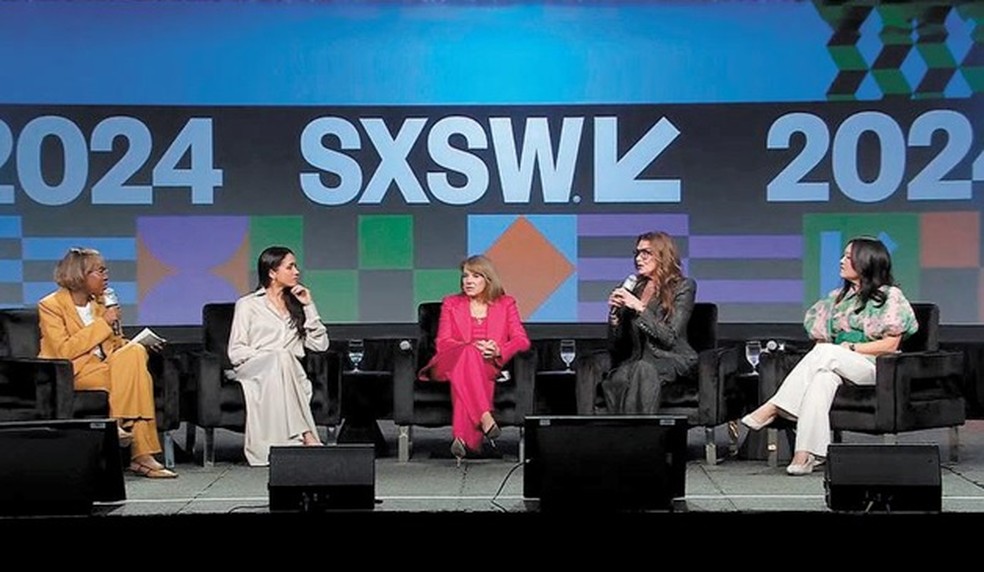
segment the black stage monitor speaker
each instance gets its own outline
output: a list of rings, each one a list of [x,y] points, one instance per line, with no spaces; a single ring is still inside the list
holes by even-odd
[[[684,497],[687,448],[687,422],[684,416],[528,416],[525,421],[524,498],[539,499],[540,510],[672,510],[672,499]]]
[[[830,509],[839,511],[884,512],[914,511],[921,512],[940,512],[942,500],[941,474],[938,445],[928,444],[912,445],[858,444],[831,444],[828,448],[828,454],[824,480],[826,503]]]
[[[16,515],[69,514],[89,514],[95,501],[106,502],[122,501],[126,499],[116,422],[110,419],[70,419],[0,423],[0,514]]]
[[[290,446],[270,447],[268,488],[271,511],[287,511],[316,512],[335,509],[370,509],[374,508],[375,458],[373,445],[348,444],[318,447]]]

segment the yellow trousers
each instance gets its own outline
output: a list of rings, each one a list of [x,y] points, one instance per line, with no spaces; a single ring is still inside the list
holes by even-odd
[[[136,458],[144,455],[160,453],[162,449],[158,437],[154,399],[153,380],[147,368],[147,349],[138,343],[115,351],[105,361],[88,363],[75,377],[74,386],[76,390],[100,390],[109,392],[110,416],[119,420],[122,426],[127,427],[132,426],[133,442],[131,448],[131,458]]]

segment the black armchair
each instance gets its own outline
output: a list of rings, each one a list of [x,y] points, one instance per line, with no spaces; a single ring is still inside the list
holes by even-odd
[[[205,439],[203,457],[203,466],[210,467],[214,465],[214,429],[219,428],[240,432],[245,430],[245,402],[240,383],[226,378],[225,371],[233,369],[227,353],[235,307],[235,303],[211,303],[203,306],[203,351],[193,357],[194,385],[191,389],[195,397],[196,409],[194,417],[189,420],[205,430]],[[313,389],[311,405],[315,423],[320,426],[336,427],[340,420],[341,361],[337,353],[333,351],[317,352],[307,350],[304,360],[304,367]]]
[[[104,418],[109,416],[108,392],[95,390],[75,390],[72,365],[69,360],[38,358],[40,340],[39,319],[37,308],[0,310],[0,420],[11,421],[80,418]],[[180,426],[177,376],[168,374],[166,360],[158,353],[150,352],[148,367],[154,381],[155,404],[158,429],[162,436],[165,464],[171,469],[174,465],[174,448],[172,432]]]
[[[412,429],[414,425],[429,427],[440,427],[452,425],[450,384],[431,381],[419,381],[416,375],[434,355],[441,306],[441,302],[429,302],[418,305],[418,338],[402,346],[395,356],[393,379],[394,392],[393,403],[393,419],[398,428],[398,457],[400,462],[408,461],[412,452]],[[533,389],[536,360],[535,350],[530,349],[514,356],[503,370],[509,372],[509,379],[496,382],[494,394],[494,416],[499,426],[517,426],[521,431],[526,416],[531,413],[533,405]]]
[[[72,365],[70,361],[38,358],[40,334],[38,313],[36,309],[0,309],[0,419],[5,421],[40,420],[73,418],[76,408]],[[105,416],[108,411],[108,395],[104,392],[92,392],[95,399],[94,408]]]
[[[698,367],[693,376],[678,379],[663,386],[659,414],[685,416],[690,427],[703,427],[705,435],[705,461],[711,465],[718,462],[715,432],[717,426],[737,420],[748,410],[754,398],[740,380],[738,350],[732,347],[718,348],[718,308],[715,303],[695,303],[687,328],[687,340],[699,355]],[[599,386],[602,374],[612,368],[608,351],[600,351],[579,359],[578,369],[579,411],[583,414],[593,413],[587,400],[600,401]],[[732,430],[729,434],[732,450],[737,450],[737,432]]]
[[[898,433],[937,428],[949,428],[950,460],[956,462],[959,456],[959,427],[965,423],[965,402],[962,394],[963,354],[939,350],[939,308],[933,303],[911,303],[920,329],[916,333],[902,341],[899,352],[880,356],[876,360],[876,383],[873,387],[844,383],[837,389],[830,413],[833,442],[841,442],[843,430],[883,436],[886,442],[893,443]],[[759,367],[762,399],[772,396],[787,375],[808,350],[787,349],[783,351],[763,352]],[[777,430],[794,426],[789,420],[777,419],[769,429],[769,465],[777,465]]]

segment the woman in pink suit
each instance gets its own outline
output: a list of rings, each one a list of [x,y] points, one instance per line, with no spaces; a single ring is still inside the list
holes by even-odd
[[[420,372],[420,379],[445,380],[451,383],[453,441],[450,449],[458,461],[465,457],[468,450],[477,451],[481,447],[483,436],[492,441],[502,433],[491,413],[495,380],[504,365],[517,353],[530,348],[530,342],[522,324],[515,299],[507,295],[489,258],[479,255],[467,258],[461,265],[461,293],[443,298],[436,342],[436,354]]]

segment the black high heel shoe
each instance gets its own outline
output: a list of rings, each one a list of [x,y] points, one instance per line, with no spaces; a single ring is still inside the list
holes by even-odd
[[[493,449],[497,448],[495,440],[501,436],[501,430],[496,422],[493,421],[492,425],[490,425],[488,429],[484,430],[483,432],[490,445]]]

